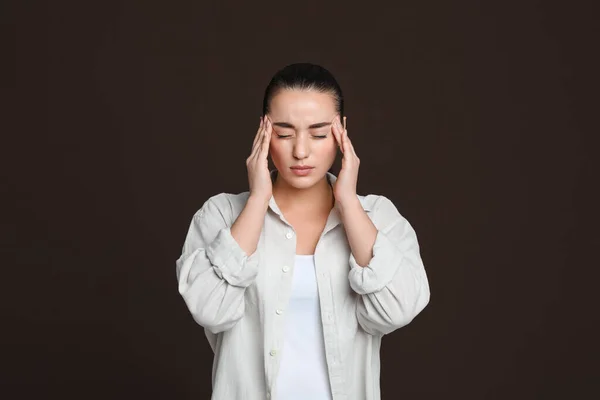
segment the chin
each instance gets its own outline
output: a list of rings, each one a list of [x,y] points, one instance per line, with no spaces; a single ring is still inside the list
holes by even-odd
[[[285,180],[287,184],[295,188],[300,189],[304,189],[309,188],[316,184],[325,176],[325,173],[321,173],[319,169],[315,168],[310,175],[306,176],[298,176],[293,173],[289,168],[285,174],[281,174],[281,177]]]

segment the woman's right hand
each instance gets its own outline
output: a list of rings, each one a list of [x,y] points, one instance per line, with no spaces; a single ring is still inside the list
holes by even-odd
[[[249,190],[251,197],[260,199],[266,202],[269,201],[272,195],[272,185],[270,173],[268,167],[268,158],[269,147],[272,131],[272,127],[270,119],[265,115],[261,120],[259,128],[254,140],[252,151],[246,162],[248,172]]]

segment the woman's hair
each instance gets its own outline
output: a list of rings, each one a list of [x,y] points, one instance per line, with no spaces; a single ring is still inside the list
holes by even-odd
[[[315,90],[322,93],[330,93],[334,98],[336,110],[340,116],[340,121],[343,125],[343,120],[344,102],[341,88],[331,73],[323,67],[318,65],[307,63],[295,63],[287,66],[277,72],[272,78],[265,91],[263,102],[263,116],[269,112],[271,99],[281,90],[287,89],[304,90]]]

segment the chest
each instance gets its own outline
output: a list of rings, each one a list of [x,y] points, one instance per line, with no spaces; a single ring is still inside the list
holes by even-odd
[[[309,218],[291,215],[292,216],[286,216],[286,218],[293,228],[296,233],[296,254],[303,255],[314,254],[316,246],[326,225],[328,215],[322,215]]]
[[[348,283],[349,260],[350,248],[342,224],[331,227],[325,235],[322,235],[329,218],[315,219],[311,221],[294,218],[288,214],[283,222],[277,215],[267,215],[258,248],[260,252],[260,266],[255,282],[246,289],[245,297],[249,304],[258,307],[265,315],[287,306],[291,292],[296,269],[295,265],[298,255],[314,255],[314,275],[311,280],[319,282],[318,287],[319,295],[328,301],[338,297],[342,304],[353,304],[349,299],[355,299]]]

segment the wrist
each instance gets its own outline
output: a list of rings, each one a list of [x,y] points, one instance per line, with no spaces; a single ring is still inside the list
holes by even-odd
[[[268,198],[264,196],[255,195],[251,194],[248,198],[247,203],[250,207],[254,207],[266,210],[268,206],[270,199],[270,195]]]
[[[338,208],[342,214],[347,210],[358,209],[358,208],[362,209],[362,205],[360,201],[356,195],[355,196],[347,198],[341,199],[337,199],[336,201]]]

